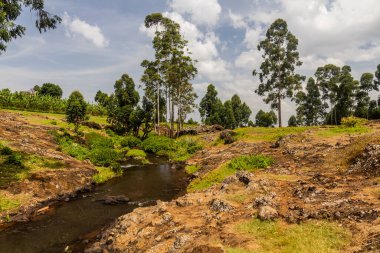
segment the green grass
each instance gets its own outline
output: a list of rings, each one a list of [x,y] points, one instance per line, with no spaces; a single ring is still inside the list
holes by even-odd
[[[238,170],[255,171],[259,169],[264,169],[271,165],[275,161],[270,157],[259,155],[252,155],[248,156],[242,156],[234,158],[230,161],[211,171],[206,174],[201,178],[197,178],[190,183],[187,189],[190,192],[202,190],[206,189],[214,185],[222,182],[226,178],[230,176],[235,174]]]
[[[111,179],[121,175],[123,173],[118,173],[113,171],[112,168],[100,167],[96,167],[98,174],[94,175],[93,178],[96,183],[99,184],[103,183]]]
[[[322,137],[327,137],[325,138],[336,136],[350,134],[363,134],[370,133],[371,131],[371,129],[365,126],[346,127],[344,126],[333,126],[326,128],[322,128],[317,131],[317,136]]]
[[[126,156],[132,158],[137,159],[143,162],[143,164],[147,164],[151,163],[149,161],[146,157],[147,157],[147,155],[143,150],[135,149],[130,149],[126,154]]]
[[[10,199],[4,196],[0,196],[0,212],[1,212],[14,209],[19,207],[21,205],[21,201],[17,199]]]
[[[280,221],[261,221],[257,218],[252,220],[238,225],[234,228],[236,232],[244,234],[252,238],[259,247],[255,250],[237,249],[231,248],[226,250],[229,253],[312,253],[318,253],[322,252],[327,253],[337,253],[344,249],[344,247],[349,245],[350,241],[350,235],[348,231],[335,223],[324,221],[311,221],[299,224],[292,224],[290,225]]]
[[[241,204],[243,203],[251,197],[252,197],[252,196],[241,194],[227,194],[229,195],[225,195],[225,199],[228,201],[230,201]]]
[[[199,166],[195,165],[188,165],[185,167],[185,171],[189,174],[193,174],[197,172],[200,168]]]
[[[235,129],[234,131],[239,134],[236,136],[237,140],[248,141],[258,142],[261,141],[275,141],[279,138],[290,134],[296,134],[304,132],[307,130],[315,128],[316,127],[289,127],[275,128],[253,127],[245,127],[247,128],[243,128]]]

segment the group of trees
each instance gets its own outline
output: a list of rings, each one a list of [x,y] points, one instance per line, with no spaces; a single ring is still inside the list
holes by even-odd
[[[247,126],[249,123],[249,118],[252,112],[245,102],[242,103],[241,99],[237,94],[233,95],[231,99],[224,102],[224,103],[217,97],[218,93],[214,85],[210,84],[207,88],[207,91],[205,95],[202,99],[199,106],[199,111],[202,118],[202,122],[208,125],[218,124],[224,126],[222,127],[233,129],[239,127]]]
[[[302,89],[302,83],[306,77],[295,73],[296,67],[303,65],[299,59],[298,46],[298,40],[288,29],[287,22],[281,19],[277,19],[267,30],[265,39],[259,42],[258,50],[263,52],[262,56],[263,60],[260,66],[260,71],[253,70],[253,76],[258,75],[260,81],[258,88],[255,92],[261,96],[265,96],[264,101],[272,106],[272,108],[278,111],[279,126],[282,127],[281,108],[282,99],[289,98],[296,101],[297,107],[297,115],[290,118],[288,124],[295,125],[340,124],[342,117],[355,116],[365,118],[375,118],[380,111],[379,106],[377,101],[370,101],[369,93],[373,90],[378,90],[378,86],[380,81],[380,64],[377,68],[375,75],[371,73],[364,73],[361,77],[360,81],[355,80],[352,75],[350,66],[339,67],[332,64],[328,64],[318,68],[314,75],[315,79],[311,77],[308,79],[305,92]]]

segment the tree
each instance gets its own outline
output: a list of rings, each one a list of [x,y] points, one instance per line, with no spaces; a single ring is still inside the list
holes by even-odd
[[[105,108],[107,107],[110,101],[109,101],[110,99],[108,95],[108,94],[105,93],[99,90],[96,94],[94,99],[96,103],[97,103],[101,106]]]
[[[49,83],[44,83],[40,89],[39,94],[40,95],[47,95],[53,97],[61,98],[63,93],[63,92],[60,86],[55,84]]]
[[[291,127],[296,127],[298,125],[297,122],[297,118],[293,115],[289,118],[288,122],[288,126]]]
[[[286,21],[281,19],[277,19],[266,32],[266,38],[259,43],[258,48],[259,51],[263,51],[263,61],[260,67],[259,77],[260,83],[255,92],[261,96],[266,95],[265,102],[270,103],[272,108],[278,111],[279,127],[282,127],[281,110],[281,101],[287,97],[292,98],[295,90],[299,90],[301,87],[301,82],[305,77],[295,74],[295,68],[302,65],[302,63],[299,59],[299,54],[297,50],[298,40],[288,29]],[[253,76],[257,74],[257,70],[253,70]]]
[[[369,105],[370,101],[369,92],[374,89],[378,89],[377,88],[374,82],[374,75],[371,73],[363,73],[360,80],[360,84],[359,88],[356,93],[356,108],[354,114],[356,117],[367,118],[368,120],[369,114]]]
[[[120,134],[124,134],[127,132],[132,131],[131,116],[135,109],[139,101],[139,95],[135,88],[135,84],[132,78],[125,74],[120,79],[116,81],[114,86],[115,92],[109,98],[109,103],[107,107],[108,114],[108,118],[107,120],[112,126],[115,131]]]
[[[68,123],[73,123],[75,127],[75,132],[78,133],[80,123],[85,119],[86,114],[86,110],[87,104],[84,100],[84,98],[82,94],[78,91],[73,91],[75,92],[72,92],[68,100],[67,99],[66,118]]]
[[[175,112],[177,112],[177,134],[182,126],[187,114],[193,110],[196,95],[190,82],[195,77],[197,70],[194,65],[194,61],[190,57],[191,54],[187,47],[187,41],[183,39],[180,33],[180,25],[159,13],[154,13],[149,15],[145,19],[145,28],[156,28],[155,35],[153,42],[153,47],[155,51],[155,61],[143,61],[142,65],[145,69],[142,79],[146,86],[146,89],[150,89],[151,93],[155,93],[156,101],[157,114],[160,115],[160,108],[161,84],[166,98],[167,111],[168,115],[167,118],[170,122],[170,135],[173,137],[175,116]]]
[[[260,127],[269,127],[274,125],[277,123],[277,119],[276,115],[273,111],[267,112],[262,111],[264,110],[259,110],[259,111],[256,115],[255,120],[256,118],[256,125]]]
[[[306,126],[319,125],[323,118],[324,107],[321,99],[321,95],[318,87],[314,79],[311,76],[308,80],[306,87],[306,93],[302,91],[298,92],[295,100],[298,106],[296,110],[297,112],[297,122]]]
[[[224,122],[223,126],[226,128],[230,129],[234,129],[236,125],[236,121],[235,119],[233,110],[231,101],[230,100],[226,100],[228,101],[225,101],[224,106],[223,122]]]
[[[221,119],[223,112],[223,105],[221,101],[217,96],[218,92],[216,90],[214,85],[213,84],[209,84],[207,88],[207,91],[205,95],[202,99],[199,106],[199,110],[202,120],[202,122],[206,124],[207,125],[222,124],[222,119]]]
[[[20,15],[24,8],[28,8],[32,11],[36,11],[37,17],[35,24],[40,33],[45,32],[50,29],[56,29],[57,24],[61,22],[61,18],[55,15],[52,15],[44,9],[44,0],[6,0],[0,2],[0,52],[6,50],[6,44],[18,37],[22,37],[25,33],[26,27],[19,25],[15,23],[16,20]]]

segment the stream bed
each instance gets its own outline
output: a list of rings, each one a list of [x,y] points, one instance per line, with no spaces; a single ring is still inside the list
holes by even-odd
[[[65,251],[75,253],[82,252],[83,248],[83,241],[93,238],[99,232],[101,228],[110,223],[116,218],[124,214],[131,212],[134,208],[138,207],[138,203],[153,203],[157,200],[161,200],[168,201],[184,193],[187,183],[187,177],[184,169],[174,169],[167,161],[160,158],[150,159],[154,164],[146,165],[133,165],[126,166],[123,176],[113,179],[102,185],[96,187],[94,191],[80,196],[76,199],[68,202],[59,203],[52,212],[44,216],[40,216],[37,220],[25,223],[19,223],[0,232],[0,253],[61,253]],[[105,205],[97,200],[109,196],[114,196],[117,195],[124,195],[130,198],[133,203],[118,205]]]

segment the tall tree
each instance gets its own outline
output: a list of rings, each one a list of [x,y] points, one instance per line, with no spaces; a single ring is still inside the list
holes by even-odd
[[[296,110],[297,112],[297,120],[300,124],[309,126],[314,125],[318,125],[322,122],[323,118],[323,110],[324,110],[320,92],[318,87],[314,79],[311,76],[308,80],[306,87],[306,93],[302,91],[298,92],[295,100],[298,106]]]
[[[28,8],[32,11],[36,12],[37,18],[35,24],[40,33],[45,32],[50,29],[56,29],[57,24],[61,22],[61,18],[46,11],[44,5],[44,0],[4,0],[0,2],[0,52],[6,50],[6,44],[18,37],[22,37],[25,33],[26,27],[15,23],[16,19],[20,16],[22,11]]]
[[[296,127],[298,125],[297,120],[297,118],[293,115],[289,118],[288,122],[288,126],[291,127]]]
[[[231,101],[230,100],[226,100],[224,104],[224,112],[223,117],[224,127],[230,129],[234,129],[236,125],[236,121],[235,119],[233,110]]]
[[[167,102],[167,106],[168,117],[170,121],[170,135],[173,137],[175,116],[175,112],[177,112],[178,132],[186,115],[194,106],[194,102],[196,97],[190,82],[195,77],[197,70],[194,65],[194,61],[190,57],[191,54],[187,47],[187,42],[180,33],[180,25],[159,13],[154,13],[149,15],[145,19],[145,24],[146,28],[156,28],[155,35],[153,42],[153,47],[155,51],[155,60],[151,62],[144,60],[143,65],[146,69],[143,78],[144,83],[151,86],[155,86],[157,103],[156,104],[157,111],[159,111],[159,101],[161,90],[161,83],[164,87]]]
[[[221,101],[217,96],[218,93],[213,84],[209,84],[207,88],[207,91],[205,95],[202,99],[199,106],[199,110],[202,120],[202,122],[208,125],[220,124],[221,125],[222,123],[223,105]]]
[[[374,89],[378,89],[377,88],[374,82],[374,75],[371,73],[363,73],[360,80],[360,84],[359,88],[356,93],[356,107],[354,115],[357,117],[367,118],[368,120],[369,114],[369,105],[370,101],[369,92]]]
[[[299,59],[299,54],[297,50],[298,44],[298,40],[288,29],[287,23],[282,19],[277,19],[266,32],[266,38],[258,44],[258,51],[263,51],[263,61],[260,67],[259,77],[260,81],[259,87],[255,92],[262,96],[266,95],[265,102],[271,104],[272,109],[276,109],[278,112],[279,126],[282,127],[281,108],[281,101],[287,97],[292,98],[295,90],[299,90],[301,87],[301,82],[305,78],[299,74],[295,74],[295,68],[302,65],[302,63]],[[253,75],[257,74],[257,70],[253,70]]]
[[[264,110],[259,110],[255,117],[256,121],[256,125],[260,127],[269,127],[274,125],[277,123],[277,119],[276,115],[273,111],[267,112],[262,111]]]
[[[73,123],[75,127],[75,132],[78,133],[80,123],[85,119],[86,113],[87,104],[84,100],[84,98],[82,94],[78,91],[75,91],[71,93],[67,102],[66,114],[66,118],[68,123]]]

